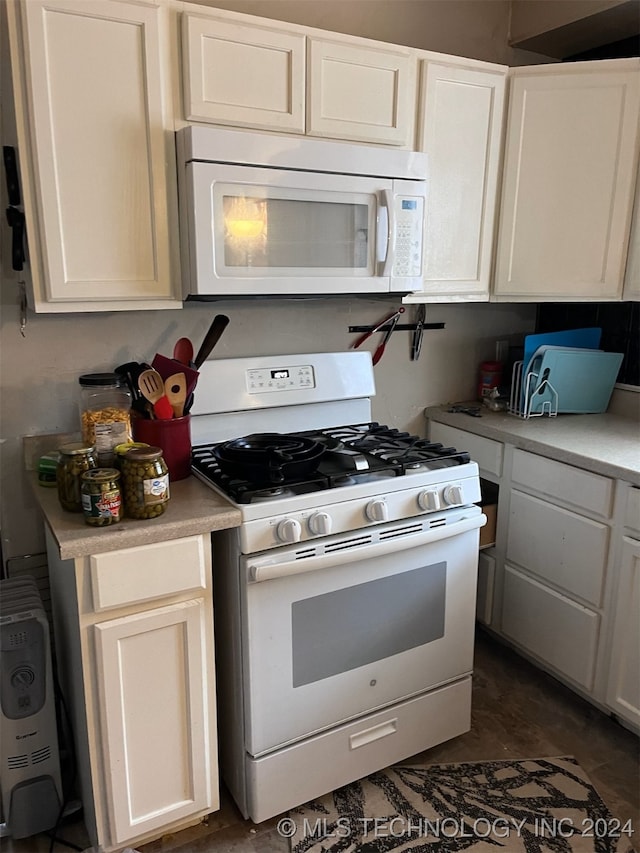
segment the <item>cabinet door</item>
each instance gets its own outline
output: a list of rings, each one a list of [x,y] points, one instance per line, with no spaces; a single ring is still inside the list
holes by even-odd
[[[634,301],[640,301],[640,169],[639,171],[636,185],[635,204],[626,265],[623,295],[623,300]]]
[[[638,140],[638,112],[640,100],[640,59],[547,66],[515,70],[512,74],[495,281],[495,295],[532,301],[588,299],[601,300],[621,298],[633,199]]]
[[[34,285],[33,308],[41,311],[106,310],[140,308],[182,307],[177,295],[178,275],[173,275],[169,233],[176,212],[175,175],[164,95],[165,59],[163,50],[165,10],[149,3],[72,0],[30,0],[14,4],[12,20],[12,60],[23,170],[30,157],[34,175],[22,180],[31,195],[28,223]]]
[[[267,26],[198,15],[183,14],[183,64],[185,113],[188,120],[213,122],[220,124],[304,133],[305,39],[303,35],[277,30]]]
[[[311,38],[308,42],[307,133],[316,136],[413,147],[413,139],[416,81],[416,60],[409,51],[380,47],[371,47]]]
[[[640,729],[640,541],[625,537],[623,541],[622,556],[620,566],[617,596],[613,617],[614,631],[610,662],[610,675],[607,690],[607,705],[624,719]]]
[[[96,661],[99,712],[104,744],[104,781],[113,844],[118,844],[171,823],[218,807],[217,789],[212,782],[218,777],[215,756],[215,709],[209,702],[209,685],[214,676],[212,664],[205,652],[207,609],[203,600],[191,600],[100,623],[95,626]]]
[[[429,158],[424,290],[410,296],[406,301],[442,301],[442,296],[462,300],[488,300],[490,280],[505,92],[506,68],[503,74],[423,62],[421,84],[420,150],[427,152]]]

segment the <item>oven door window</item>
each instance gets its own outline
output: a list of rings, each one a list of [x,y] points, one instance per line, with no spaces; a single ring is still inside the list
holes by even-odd
[[[245,736],[249,752],[254,756],[406,698],[420,694],[472,672],[477,564],[477,531],[470,531],[427,545],[341,565],[339,551],[334,566],[245,585],[243,608],[243,669],[248,711]],[[248,558],[242,558],[243,573],[248,573]]]
[[[396,576],[381,578],[297,601],[292,603],[292,671],[294,688],[386,659],[444,637],[446,582],[446,562],[441,562],[402,573]]]

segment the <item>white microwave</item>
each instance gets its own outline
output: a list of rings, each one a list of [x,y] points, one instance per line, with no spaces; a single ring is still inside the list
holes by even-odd
[[[233,297],[406,293],[421,289],[423,272],[427,159],[423,153],[286,136],[188,125],[176,134],[184,296],[189,299],[217,299]]]

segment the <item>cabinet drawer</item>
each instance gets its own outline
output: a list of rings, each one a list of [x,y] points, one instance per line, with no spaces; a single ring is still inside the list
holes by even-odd
[[[469,452],[471,459],[477,463],[481,472],[487,472],[499,477],[502,473],[503,455],[503,447],[502,443],[476,435],[472,433],[431,421],[429,429],[430,440],[454,447],[458,450]]]
[[[90,557],[91,585],[94,609],[98,612],[111,608],[137,603],[196,589],[205,589],[207,560],[204,547],[204,540],[201,535],[115,551]]]
[[[505,569],[502,617],[502,632],[509,638],[588,690],[592,689],[596,657],[599,627],[599,615],[520,573],[507,565]]]
[[[627,494],[626,508],[624,526],[637,533],[640,537],[640,488],[636,487],[629,487]]]
[[[513,489],[511,496],[507,546],[507,559],[517,563],[535,574],[599,607],[601,603],[602,591],[608,551],[609,528],[605,525]]]
[[[614,481],[606,477],[599,475],[534,454],[516,449],[514,453],[512,472],[512,481],[524,487],[541,493],[548,497],[608,519],[611,515],[614,485]]]

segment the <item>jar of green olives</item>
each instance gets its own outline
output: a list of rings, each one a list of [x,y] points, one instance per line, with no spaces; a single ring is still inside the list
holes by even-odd
[[[126,515],[138,519],[150,519],[162,515],[170,498],[168,469],[162,455],[162,450],[157,447],[149,446],[130,450],[120,458],[122,476],[122,488]]]
[[[95,446],[80,442],[72,442],[58,447],[59,457],[56,473],[58,496],[61,505],[65,510],[75,512],[82,512],[81,477],[84,472],[97,467],[98,463]]]
[[[81,488],[82,506],[86,523],[93,526],[105,526],[120,522],[122,515],[122,501],[119,481],[120,477],[120,472],[112,468],[98,468],[87,471],[82,474],[82,484]]]

